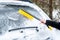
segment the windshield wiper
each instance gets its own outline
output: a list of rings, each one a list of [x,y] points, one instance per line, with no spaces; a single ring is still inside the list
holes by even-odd
[[[36,31],[38,31],[38,27],[34,27],[36,26],[32,27],[24,27],[12,29],[9,30],[9,32],[18,30],[25,29],[36,29]]]

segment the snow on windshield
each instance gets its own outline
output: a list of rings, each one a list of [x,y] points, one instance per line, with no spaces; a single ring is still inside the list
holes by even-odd
[[[2,36],[0,36],[0,40],[49,40],[49,39],[52,40],[52,38],[50,38],[51,36],[50,36],[51,34],[49,34],[49,31],[47,29],[46,25],[40,24],[40,22],[38,22],[38,20],[35,19],[35,20],[31,21],[25,18],[25,17],[19,14],[18,14],[18,11],[19,9],[24,9],[26,11],[39,18],[42,18],[41,15],[39,14],[39,12],[37,12],[37,10],[34,9],[27,6],[16,6],[16,5],[2,5],[2,6],[0,6],[1,8],[0,8],[0,35],[2,34]],[[7,32],[8,30],[10,30],[10,29],[14,29],[14,28],[20,28],[20,27],[39,27],[38,29],[41,31],[37,32],[36,29],[27,29],[25,30],[25,29],[22,29],[22,31],[21,30],[20,31],[12,31],[12,32]],[[20,31],[23,32],[21,35]],[[9,37],[7,37],[8,35]],[[5,33],[7,33],[5,34]],[[43,36],[43,35],[45,35]],[[41,28],[40,27],[41,27]],[[45,28],[46,28],[46,29]],[[48,32],[47,32],[48,31]],[[4,35],[3,35],[4,34]]]

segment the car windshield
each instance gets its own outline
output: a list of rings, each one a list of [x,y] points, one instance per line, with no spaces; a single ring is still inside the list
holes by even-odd
[[[0,37],[1,40],[3,39],[4,40],[6,39],[5,38],[7,39],[6,40],[10,40],[10,39],[15,40],[19,40],[17,39],[22,40],[20,39],[24,40],[27,39],[28,40],[32,40],[30,39],[35,40],[36,37],[36,40],[41,40],[39,39],[44,40],[42,38],[46,39],[47,37],[47,40],[50,38],[49,31],[47,29],[46,25],[40,24],[40,21],[39,21],[35,19],[32,21],[30,20],[18,13],[19,9],[23,9],[26,13],[27,12],[36,17],[39,19],[42,18],[41,14],[35,9],[29,6],[26,6],[22,5],[24,6],[20,5],[12,5],[8,4],[10,5],[5,5],[1,4],[0,7],[0,35],[6,33],[5,35],[1,36]],[[6,38],[8,36],[10,37]],[[40,12],[41,12],[41,11],[40,10]],[[38,29],[38,27],[39,27],[39,28]],[[45,30],[45,28],[46,28],[46,29]],[[18,30],[18,31],[17,32],[17,30]],[[47,31],[48,31],[48,32],[47,33]],[[21,35],[21,33],[22,33],[22,34]],[[11,36],[11,34],[12,34],[12,35]],[[32,36],[31,37],[31,35],[32,35]],[[44,35],[44,36],[43,37],[43,35]]]
[[[18,28],[22,27],[22,25],[24,25],[24,24],[26,25],[24,22],[25,21],[29,19],[26,19],[25,17],[19,14],[18,14],[18,11],[19,9],[24,9],[26,12],[28,12],[33,15],[36,16],[37,18],[41,18],[41,15],[39,14],[39,12],[37,12],[38,11],[32,8],[27,6],[19,6],[19,5],[0,5],[0,35],[2,33],[3,30],[4,32],[9,29]],[[28,27],[32,25],[29,25]],[[34,27],[35,25],[33,25]],[[24,26],[23,26],[24,27]]]

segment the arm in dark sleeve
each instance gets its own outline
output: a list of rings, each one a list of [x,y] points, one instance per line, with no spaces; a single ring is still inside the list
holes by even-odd
[[[46,20],[46,23],[44,23],[48,26],[49,25],[56,28],[60,30],[60,22],[50,21],[51,20]]]

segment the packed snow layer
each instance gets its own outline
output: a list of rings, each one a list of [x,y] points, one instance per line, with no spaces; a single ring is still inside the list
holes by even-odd
[[[27,26],[27,27],[31,26],[34,27],[32,26],[37,26],[39,31],[36,31],[36,29],[31,29],[33,28],[29,29],[23,29],[15,31],[7,32],[4,34],[0,36],[0,40],[47,40],[45,39],[49,40],[47,39],[52,40],[51,34],[48,34],[51,32],[49,32],[47,27],[46,26],[42,26],[44,25],[37,22],[39,21],[35,20],[34,21],[30,22],[32,21],[25,21],[24,24],[25,22],[24,26],[26,27]],[[20,32],[23,31],[23,33]],[[27,24],[28,24],[29,25],[27,25]]]

